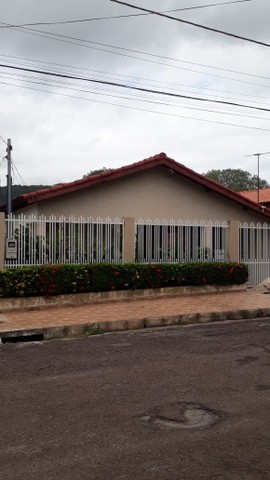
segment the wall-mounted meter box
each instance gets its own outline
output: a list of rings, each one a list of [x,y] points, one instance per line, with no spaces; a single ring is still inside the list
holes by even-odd
[[[5,254],[5,258],[8,260],[16,260],[17,258],[17,240],[12,238],[8,238],[10,239],[6,239],[6,245]]]

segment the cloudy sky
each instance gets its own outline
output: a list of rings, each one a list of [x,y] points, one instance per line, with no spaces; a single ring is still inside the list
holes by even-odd
[[[267,47],[222,35],[153,15],[138,16],[139,11],[105,0],[65,0],[38,2],[31,0],[1,0],[0,33],[0,64],[116,83],[211,100],[225,101],[255,107],[249,108],[168,96],[75,79],[69,79],[0,67],[0,136],[5,140],[11,137],[13,146],[13,158],[16,168],[13,183],[20,183],[17,170],[26,184],[37,183],[52,184],[81,178],[85,173],[103,166],[113,168],[132,163],[162,152],[200,173],[215,168],[242,168],[255,174],[257,170],[257,159],[245,155],[270,151],[270,113],[259,109],[270,109],[270,51]],[[270,44],[269,22],[270,14],[270,0],[253,0],[234,3],[230,0],[129,0],[134,5],[161,11],[190,8],[169,13],[176,17]],[[260,175],[270,182],[270,154],[260,158]],[[2,161],[0,171],[1,185],[5,184],[6,162]],[[0,138],[0,160],[5,156],[5,144]],[[49,23],[90,19],[86,22],[50,24]],[[34,23],[48,23],[44,25],[24,25]]]

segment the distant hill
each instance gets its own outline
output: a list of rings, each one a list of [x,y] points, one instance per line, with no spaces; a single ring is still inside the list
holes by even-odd
[[[50,187],[50,185],[31,185],[27,186],[19,185],[13,185],[12,188],[12,197],[13,199],[25,193],[29,193],[33,191]],[[2,205],[7,203],[7,187],[0,187],[0,204]]]

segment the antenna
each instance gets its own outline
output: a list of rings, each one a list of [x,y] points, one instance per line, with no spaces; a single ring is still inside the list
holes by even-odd
[[[259,152],[261,153],[256,153],[248,155],[245,155],[245,157],[249,157],[256,156],[257,158],[257,182],[258,180],[257,187],[257,196],[258,194],[257,200],[259,204],[260,194],[260,156],[265,155],[270,155],[270,152]]]

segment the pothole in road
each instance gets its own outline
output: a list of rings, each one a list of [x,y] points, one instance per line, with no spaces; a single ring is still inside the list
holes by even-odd
[[[197,404],[178,402],[179,403],[172,404],[155,409],[141,417],[142,420],[156,426],[178,429],[201,429],[215,424],[219,420],[220,416],[218,413],[208,408]]]

